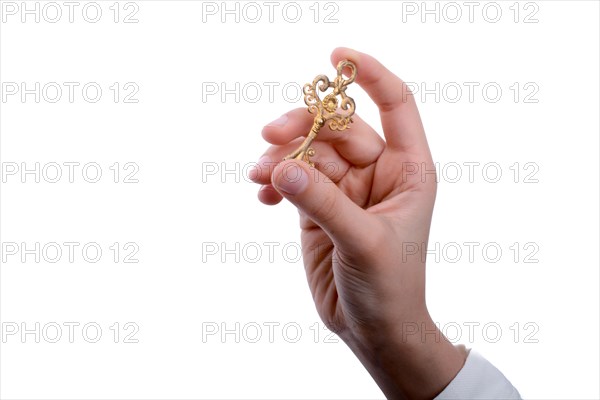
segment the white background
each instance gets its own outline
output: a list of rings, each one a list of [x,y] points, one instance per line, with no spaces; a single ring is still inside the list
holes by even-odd
[[[301,262],[297,257],[299,234],[296,211],[288,204],[266,207],[256,200],[257,186],[246,179],[247,171],[267,147],[259,134],[263,125],[303,103],[293,90],[320,73],[333,74],[329,53],[340,44],[370,53],[414,87],[432,151],[441,173],[430,247],[439,249],[428,257],[428,302],[432,315],[446,333],[483,354],[528,398],[598,398],[598,287],[599,5],[596,1],[477,2],[470,17],[467,4],[427,2],[427,8],[439,12],[425,15],[422,2],[356,1],[276,3],[270,23],[268,4],[227,3],[239,13],[222,15],[222,2],[176,1],[97,2],[103,13],[94,24],[95,9],[80,1],[69,23],[68,7],[58,2],[63,18],[52,24],[56,9],[39,1],[39,23],[34,14],[23,15],[23,3],[3,1],[0,47],[2,188],[1,193],[1,290],[0,397],[17,399],[82,398],[157,399],[182,398],[383,398],[381,392],[345,345],[327,334],[314,309]],[[379,129],[377,109],[358,86],[348,88],[361,116]],[[82,86],[91,82],[102,87],[102,96],[95,104],[82,97]],[[85,261],[81,250],[86,243],[102,248],[100,261]],[[94,184],[94,164],[83,176],[82,166],[97,162],[103,176]],[[40,82],[39,104],[32,93],[21,98],[21,85],[32,90]],[[34,174],[21,175],[23,166],[32,170],[39,163],[39,184]],[[71,184],[65,162],[78,163]],[[70,262],[65,242],[79,243]],[[55,94],[52,81],[63,89],[61,99],[51,104]],[[39,263],[23,249],[33,249],[39,245]],[[62,178],[53,184],[55,163],[61,166]],[[56,263],[53,243],[60,244],[63,255]],[[73,103],[64,82],[75,82]],[[94,344],[95,326],[102,328],[102,336]],[[67,323],[76,324],[71,344]],[[221,83],[233,92],[221,98]],[[468,242],[477,242],[470,259]],[[137,249],[131,264],[124,257]],[[63,335],[55,340],[58,325]],[[115,81],[120,89],[115,101]]]

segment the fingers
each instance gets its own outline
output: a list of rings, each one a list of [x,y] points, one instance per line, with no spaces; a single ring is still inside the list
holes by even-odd
[[[355,249],[371,241],[368,233],[376,231],[376,219],[346,196],[333,182],[326,180],[322,173],[303,162],[295,160],[286,160],[278,165],[273,172],[272,182],[275,189],[293,204],[304,214],[318,225],[331,237],[335,244],[350,249]]]
[[[379,108],[382,125],[387,144],[392,149],[407,151],[419,154],[430,154],[421,120],[414,98],[409,89],[403,81],[391,72],[374,58],[366,54],[347,48],[336,48],[330,58],[335,67],[340,60],[347,59],[355,63],[357,70],[356,82],[363,88]]]
[[[291,153],[299,147],[305,138],[299,137],[284,145],[279,145],[270,146],[265,153],[259,160],[255,168],[249,172],[249,178],[253,181],[260,184],[271,184],[271,175],[276,165],[283,160],[284,157]],[[349,162],[339,155],[335,149],[330,145],[326,143],[314,141],[311,146],[315,151],[315,155],[311,157],[311,161],[315,164],[316,168],[325,174],[328,179],[334,182],[338,182],[350,168]]]
[[[376,161],[385,148],[385,143],[375,130],[359,117],[355,115],[348,129],[343,131],[332,131],[327,124],[320,129],[316,141],[331,143],[337,152],[352,164],[358,167],[364,167]],[[287,143],[296,138],[307,135],[313,123],[314,115],[309,113],[306,108],[299,108],[291,111],[264,127],[262,134],[264,139],[271,144],[282,145]]]
[[[258,193],[258,197],[261,202],[267,205],[275,205],[282,201],[283,197],[276,191],[272,185],[268,184],[261,187]]]
[[[296,138],[307,135],[313,122],[313,118],[305,106],[304,108],[297,108],[288,112],[265,126],[262,131],[263,138],[268,142],[275,145],[282,145],[287,143]]]

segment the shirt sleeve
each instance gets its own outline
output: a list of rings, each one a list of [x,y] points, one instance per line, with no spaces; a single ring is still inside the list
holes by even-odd
[[[517,390],[501,372],[477,352],[470,350],[464,365],[457,375],[450,383],[434,400],[442,400],[459,399],[463,400],[478,399],[504,399],[511,400],[515,399],[520,400],[521,396]]]

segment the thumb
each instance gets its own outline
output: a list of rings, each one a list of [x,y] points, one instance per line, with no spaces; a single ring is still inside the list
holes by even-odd
[[[365,241],[369,241],[375,221],[372,215],[360,207],[344,194],[331,179],[316,169],[303,162],[295,160],[287,160],[278,164],[275,168],[272,175],[272,183],[276,190],[325,231],[335,243],[342,246],[363,247]]]

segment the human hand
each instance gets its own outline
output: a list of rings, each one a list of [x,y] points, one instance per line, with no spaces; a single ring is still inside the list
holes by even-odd
[[[284,197],[299,209],[303,257],[309,285],[318,313],[326,326],[344,340],[365,366],[388,398],[433,398],[450,382],[462,367],[467,353],[453,345],[443,336],[430,317],[425,300],[425,262],[421,254],[407,255],[405,244],[423,246],[427,244],[436,192],[435,170],[415,100],[405,83],[370,56],[347,48],[337,48],[330,58],[334,66],[343,58],[354,62],[358,71],[356,81],[379,107],[385,142],[365,121],[355,115],[348,131],[336,132],[324,126],[313,143],[315,168],[296,160],[280,161],[300,144],[310,129],[314,116],[304,108],[291,111],[263,129],[263,139],[272,144],[249,177],[261,185],[258,198],[265,204],[277,205]]]

